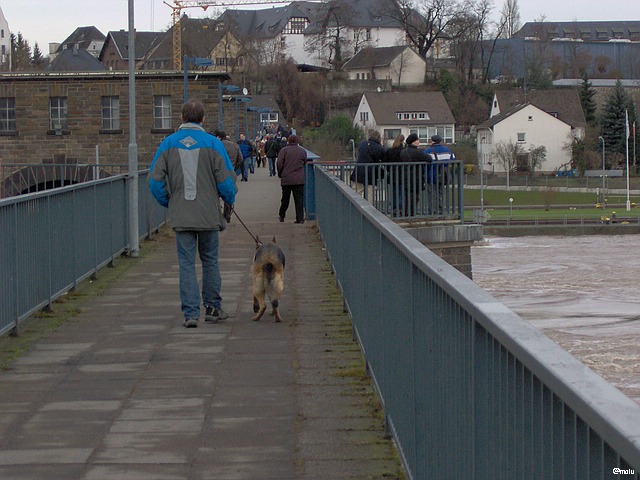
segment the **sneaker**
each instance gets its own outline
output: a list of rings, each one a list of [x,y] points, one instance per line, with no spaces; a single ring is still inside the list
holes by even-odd
[[[192,318],[190,319],[185,319],[183,325],[186,328],[197,328],[198,326],[198,319]]]
[[[280,222],[284,222],[285,218],[281,216],[280,215],[279,220]]]
[[[220,307],[216,308],[212,306],[207,306],[205,312],[205,323],[216,323],[221,320],[228,318],[228,314]]]

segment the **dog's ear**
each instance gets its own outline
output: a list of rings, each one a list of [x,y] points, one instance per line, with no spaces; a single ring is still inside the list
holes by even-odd
[[[272,243],[276,243],[276,239],[275,236],[273,236],[272,241]]]

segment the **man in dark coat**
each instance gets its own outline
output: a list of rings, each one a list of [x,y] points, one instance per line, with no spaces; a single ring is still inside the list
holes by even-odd
[[[281,180],[282,195],[281,204],[279,211],[279,218],[280,222],[284,222],[286,212],[289,206],[291,194],[293,194],[296,214],[296,223],[300,224],[304,223],[304,209],[303,204],[305,177],[305,166],[307,159],[307,155],[306,150],[299,146],[298,136],[293,135],[289,136],[287,145],[279,151],[277,159],[277,170],[278,176]]]
[[[371,129],[367,140],[360,143],[358,147],[358,155],[356,165],[350,176],[350,180],[356,183],[356,191],[360,193],[373,204],[373,198],[374,186],[378,184],[378,180],[384,177],[384,169],[380,166],[372,165],[384,162],[385,150],[381,143],[381,136],[379,132]]]
[[[425,180],[424,166],[419,166],[405,165],[405,174],[403,179],[403,203],[402,210],[404,215],[412,216],[417,213],[420,200],[420,193],[423,187]],[[419,137],[415,134],[410,134],[407,138],[407,147],[401,152],[400,157],[402,162],[412,162],[417,163],[432,162],[432,157],[418,149],[420,142]]]

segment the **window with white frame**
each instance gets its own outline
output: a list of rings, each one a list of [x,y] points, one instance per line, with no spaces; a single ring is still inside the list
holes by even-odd
[[[153,123],[154,129],[164,129],[166,130],[171,129],[171,96],[161,95],[156,95],[153,99]]]
[[[520,143],[524,143],[526,140],[526,135],[524,132],[521,132],[517,133],[517,142]]]
[[[308,19],[301,17],[291,17],[284,30],[284,34],[302,34],[308,25]]]
[[[276,112],[268,112],[266,113],[260,113],[260,120],[261,124],[272,123],[277,123],[278,121],[278,113]]]
[[[103,96],[101,100],[102,105],[101,109],[102,113],[102,130],[120,130],[120,104],[118,96]]]
[[[0,131],[7,132],[16,131],[15,103],[15,98],[9,97],[2,97],[0,100]]]
[[[369,119],[369,112],[365,112],[360,112],[360,121],[363,123],[367,122]]]
[[[67,112],[67,97],[50,97],[50,129],[52,130],[59,131],[68,129]]]

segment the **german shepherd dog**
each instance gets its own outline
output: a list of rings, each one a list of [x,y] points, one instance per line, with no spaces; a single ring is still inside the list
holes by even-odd
[[[276,240],[274,236],[271,243],[262,244],[257,238],[256,251],[254,258],[252,271],[253,279],[253,309],[256,314],[253,318],[253,321],[259,321],[263,315],[266,309],[266,297],[268,296],[272,306],[272,310],[271,314],[274,315],[276,323],[282,320],[278,310],[279,300],[284,290],[284,278],[285,256],[280,247],[276,245]]]

